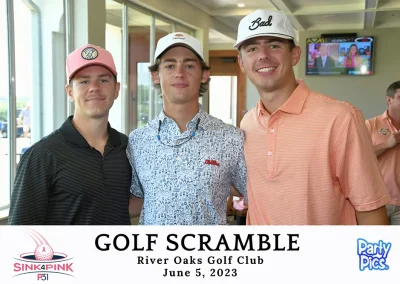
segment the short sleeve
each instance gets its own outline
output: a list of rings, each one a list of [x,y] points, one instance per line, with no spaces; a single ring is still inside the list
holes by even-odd
[[[342,132],[338,137],[338,142],[335,153],[334,164],[335,175],[338,179],[342,189],[345,195],[350,201],[357,211],[369,211],[374,210],[386,204],[391,200],[387,190],[379,168],[377,159],[373,149],[372,143],[362,114],[356,110],[350,114],[343,124]]]
[[[132,134],[129,137],[129,139],[126,152],[127,152],[127,157],[131,165],[132,171],[132,180],[130,190],[131,194],[139,198],[144,198],[144,195],[142,187],[140,183],[140,181],[136,171],[134,159],[134,153],[133,149],[134,145],[134,138]]]
[[[247,195],[246,180],[247,176],[247,172],[244,154],[244,135],[243,131],[240,131],[240,136],[238,144],[238,151],[237,162],[232,174],[233,184],[238,191],[242,194],[245,199],[246,203],[248,203]]]

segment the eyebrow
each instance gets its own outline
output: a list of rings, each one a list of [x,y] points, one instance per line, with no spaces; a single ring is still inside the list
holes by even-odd
[[[162,63],[176,63],[177,61],[177,60],[172,58],[169,58],[162,60],[161,64]],[[194,58],[186,58],[183,61],[184,63],[189,62],[196,62],[197,64],[197,60]]]
[[[247,41],[247,42],[243,44],[244,49],[245,48],[250,45],[259,45],[263,42],[269,43],[276,42],[284,43],[288,40],[277,38],[273,38],[275,39],[251,39]]]

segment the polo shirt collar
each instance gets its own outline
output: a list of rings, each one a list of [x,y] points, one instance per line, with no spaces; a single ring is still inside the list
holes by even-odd
[[[60,130],[63,134],[67,142],[74,144],[80,147],[86,148],[90,148],[91,147],[84,138],[75,127],[72,122],[73,116],[74,115],[70,115],[60,128]],[[111,128],[110,123],[108,123],[107,127],[109,135],[108,142],[109,143],[114,146],[117,146],[121,144],[121,142],[119,134],[115,129]]]
[[[280,111],[288,113],[297,115],[300,114],[307,99],[310,93],[310,90],[306,85],[303,80],[297,80],[298,85],[286,102],[276,111]],[[256,107],[257,115],[260,116],[264,114],[268,114],[268,112],[263,105],[261,99],[260,99]]]
[[[199,104],[199,110],[197,114],[188,122],[186,126],[189,130],[189,125],[193,125],[193,127],[195,127],[197,123],[197,120],[200,119],[199,128],[200,129],[205,130],[208,120],[208,115],[204,110],[201,104]],[[166,115],[163,110],[162,110],[158,116],[157,127],[160,120],[161,121],[163,125],[166,121],[174,121]]]
[[[397,132],[398,130],[393,124],[391,120],[391,119],[388,114],[388,110],[386,110],[382,115],[382,119],[387,121],[388,124],[391,131],[393,132]]]
[[[388,115],[388,110],[387,110],[382,114],[382,118],[385,119],[390,119]]]

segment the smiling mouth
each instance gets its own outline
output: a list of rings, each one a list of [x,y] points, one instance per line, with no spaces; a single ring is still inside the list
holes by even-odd
[[[256,71],[259,73],[267,73],[272,71],[276,69],[276,67],[264,67],[266,68],[261,68]]]

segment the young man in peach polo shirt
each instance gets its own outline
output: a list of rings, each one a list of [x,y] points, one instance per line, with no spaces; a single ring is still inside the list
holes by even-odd
[[[298,63],[301,55],[300,47],[295,46],[295,31],[284,13],[276,11],[257,10],[241,20],[238,31],[238,37],[235,46],[239,51],[239,65],[256,87],[260,96],[257,106],[248,112],[242,120],[241,127],[245,132],[245,155],[248,174],[248,194],[249,206],[246,224],[296,225],[315,224],[337,225],[376,224],[387,224],[385,205],[391,200],[383,181],[362,114],[350,104],[310,91],[303,81],[296,81],[292,67]]]
[[[375,153],[378,158],[379,165],[381,169],[385,183],[391,197],[391,202],[386,205],[387,213],[390,225],[400,225],[400,140],[400,80],[391,84],[387,90],[387,99],[388,109],[381,115],[373,118],[366,121],[366,125],[370,133],[374,147]]]

